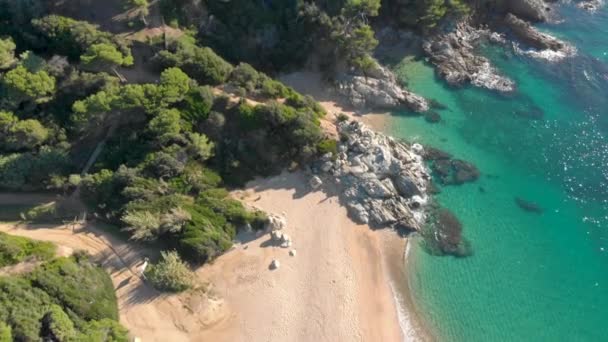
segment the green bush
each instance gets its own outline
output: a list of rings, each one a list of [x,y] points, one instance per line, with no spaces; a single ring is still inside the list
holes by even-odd
[[[72,341],[76,336],[76,331],[73,323],[69,317],[60,306],[54,304],[50,306],[49,310],[42,319],[42,336],[44,340],[55,341]]]
[[[194,284],[195,275],[181,259],[176,251],[171,251],[169,252],[161,252],[161,260],[157,263],[149,266],[146,272],[145,276],[152,284],[156,288],[162,291],[175,292],[180,292],[192,288]]]
[[[37,267],[29,276],[33,285],[43,290],[58,301],[63,307],[67,308],[85,320],[99,320],[105,318],[118,320],[118,309],[113,285],[108,275],[100,268],[96,266],[86,258],[59,258]]]
[[[4,322],[0,321],[0,342],[12,342],[13,340],[12,335],[12,331],[10,326]]]
[[[230,73],[229,83],[238,88],[236,89],[244,89],[246,95],[267,99],[275,99],[287,97],[294,93],[294,91],[283,84],[282,83],[272,79],[263,73],[257,71],[250,65],[246,63],[241,63]]]
[[[17,264],[28,259],[43,260],[48,260],[54,257],[56,249],[55,245],[49,242],[37,241],[22,237],[6,234],[0,232],[0,267]]]
[[[94,320],[87,323],[83,326],[82,333],[75,340],[85,342],[128,342],[130,341],[127,330],[115,320],[109,319],[104,319],[100,320]]]
[[[127,59],[132,58],[130,49],[126,40],[107,32],[101,31],[95,26],[85,21],[79,21],[69,18],[56,15],[51,15],[41,18],[32,20],[32,25],[36,34],[40,37],[39,45],[49,52],[67,56],[73,60],[77,60],[84,54],[87,49],[96,44],[112,45]]]
[[[179,67],[187,74],[201,84],[217,85],[225,82],[233,69],[232,65],[224,60],[211,49],[207,47],[201,47],[197,46],[193,38],[186,36],[177,41],[172,47],[170,51],[164,50],[158,53],[155,58],[160,65],[164,67]]]
[[[318,143],[317,148],[319,154],[323,155],[328,153],[332,153],[333,155],[337,155],[338,150],[337,149],[337,141],[332,139],[325,139]]]
[[[17,341],[39,341],[42,327],[42,319],[47,312],[49,307],[53,304],[53,299],[46,293],[42,290],[31,286],[30,282],[23,278],[17,277],[0,277],[0,320],[8,323],[11,327],[13,338]]]

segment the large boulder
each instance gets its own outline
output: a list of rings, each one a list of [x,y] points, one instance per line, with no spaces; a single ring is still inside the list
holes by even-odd
[[[287,223],[286,219],[284,217],[275,215],[269,215],[267,224],[266,225],[266,230],[271,232],[273,231],[280,230],[286,227]]]
[[[548,16],[549,8],[546,3],[542,0],[506,0],[507,6],[507,10],[512,13],[519,17],[532,21],[537,22],[542,22],[547,20]]]
[[[316,190],[317,189],[323,184],[322,180],[317,176],[313,176],[309,181],[309,186],[310,184],[311,188]]]
[[[419,195],[421,193],[416,184],[407,174],[400,174],[393,179],[393,183],[396,188],[397,192],[402,196],[406,198],[409,198],[415,195]]]

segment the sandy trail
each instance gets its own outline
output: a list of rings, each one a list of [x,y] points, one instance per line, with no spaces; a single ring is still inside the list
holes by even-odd
[[[190,335],[202,329],[208,324],[214,323],[208,317],[208,311],[203,309],[199,315],[193,315],[193,305],[201,305],[206,308],[214,308],[214,320],[221,316],[222,302],[211,303],[209,298],[195,291],[182,295],[164,295],[140,280],[136,270],[145,255],[149,255],[142,247],[126,243],[91,225],[73,230],[67,226],[0,224],[0,231],[33,239],[53,242],[60,246],[60,250],[87,250],[95,259],[110,275],[116,290],[121,323],[127,327],[133,336],[139,337],[144,341],[191,341]]]

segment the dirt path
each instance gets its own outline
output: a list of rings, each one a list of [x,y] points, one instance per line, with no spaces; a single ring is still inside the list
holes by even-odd
[[[121,323],[127,327],[133,336],[140,337],[142,341],[192,341],[189,336],[215,323],[215,320],[222,318],[222,302],[211,299],[199,291],[178,295],[163,295],[142,281],[137,274],[137,267],[141,263],[146,252],[143,248],[128,244],[91,225],[73,231],[65,226],[0,224],[0,231],[34,239],[54,242],[61,248],[75,250],[87,250],[111,276],[117,295]]]

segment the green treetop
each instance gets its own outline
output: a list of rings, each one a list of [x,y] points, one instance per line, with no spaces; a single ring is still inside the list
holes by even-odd
[[[51,76],[45,71],[40,71],[33,73],[29,72],[24,66],[19,66],[5,74],[2,80],[2,84],[6,97],[5,102],[8,102],[9,106],[18,107],[22,102],[30,101],[37,104],[47,102],[55,91],[55,78]]]
[[[113,67],[122,65],[127,66],[133,65],[133,56],[124,56],[114,45],[106,43],[92,44],[81,57],[81,60],[85,65],[103,68]]]
[[[14,54],[16,46],[11,38],[5,39],[0,39],[0,69],[6,69],[10,67],[15,63],[16,59]]]

